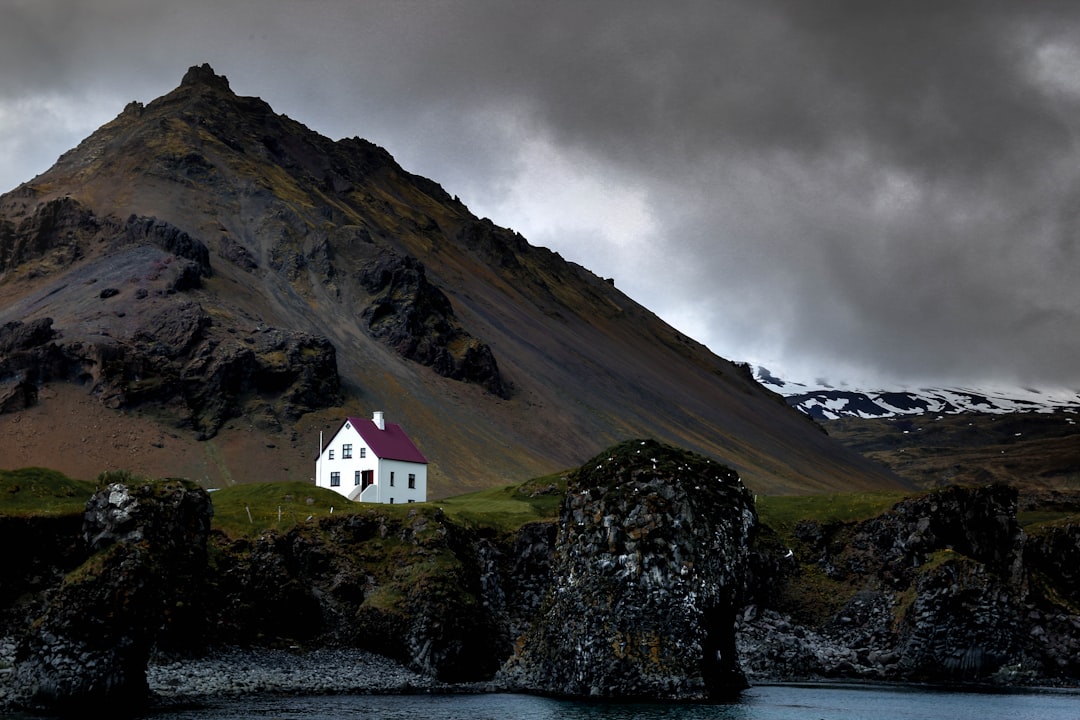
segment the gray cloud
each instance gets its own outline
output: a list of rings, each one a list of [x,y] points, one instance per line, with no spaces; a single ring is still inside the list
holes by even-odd
[[[857,373],[900,381],[1002,381],[1080,386],[1080,299],[1077,246],[1080,175],[1080,8],[1057,2],[802,2],[795,0],[652,2],[349,2],[338,0],[187,2],[0,0],[6,20],[1,33],[0,146],[13,160],[0,177],[8,188],[28,178],[132,99],[148,100],[173,88],[188,65],[209,61],[241,93],[261,96],[277,109],[332,137],[359,135],[383,145],[409,169],[436,179],[477,211],[594,270],[726,358],[770,360],[811,375]],[[40,107],[44,97],[52,108],[44,123],[28,124],[17,108]],[[90,126],[55,116],[64,107]]]

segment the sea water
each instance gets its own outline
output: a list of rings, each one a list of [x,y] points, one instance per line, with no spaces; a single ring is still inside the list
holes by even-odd
[[[586,703],[512,694],[442,695],[374,695],[276,696],[221,700],[199,708],[151,713],[152,720],[330,720],[340,718],[367,718],[385,720],[1080,720],[1080,691],[1030,690],[1013,692],[947,691],[922,687],[820,684],[816,685],[763,685],[746,690],[737,701],[720,704],[696,704]]]

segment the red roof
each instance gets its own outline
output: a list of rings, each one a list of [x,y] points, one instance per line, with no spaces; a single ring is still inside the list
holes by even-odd
[[[385,422],[385,430],[380,430],[373,420],[364,418],[347,417],[347,422],[352,425],[378,458],[425,464],[429,463],[398,424]]]

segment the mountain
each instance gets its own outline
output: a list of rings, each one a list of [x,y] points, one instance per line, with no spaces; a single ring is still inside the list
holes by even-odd
[[[953,484],[1004,483],[1020,490],[1023,508],[1074,505],[1074,489],[1080,481],[1080,432],[1077,415],[1080,410],[1080,394],[1070,390],[1042,391],[1020,388],[932,388],[881,390],[860,390],[823,381],[792,382],[759,365],[752,371],[757,381],[781,395],[791,407],[815,419],[838,442],[897,473],[918,487],[927,488]]]
[[[787,493],[904,486],[895,475],[838,444],[754,380],[747,367],[730,363],[669,326],[604,279],[471,211],[439,185],[402,169],[387,151],[358,137],[333,141],[272,110],[262,99],[235,95],[226,78],[207,66],[191,67],[175,90],[147,104],[133,103],[40,175],[0,197],[0,412],[4,412],[0,465],[45,465],[84,478],[115,467],[153,476],[184,476],[212,487],[256,481],[310,479],[323,434],[335,431],[344,416],[384,411],[388,421],[401,423],[428,458],[430,495],[437,497],[562,471],[627,438],[649,437],[725,461],[758,493]]]
[[[753,370],[754,377],[765,387],[781,395],[790,406],[818,420],[832,420],[848,417],[868,419],[912,415],[979,413],[998,414],[1020,412],[1052,413],[1061,412],[1080,413],[1080,392],[1065,389],[1043,390],[1015,387],[986,387],[867,389],[848,388],[845,383],[833,385],[826,381],[798,382],[781,378],[765,367],[758,365]]]

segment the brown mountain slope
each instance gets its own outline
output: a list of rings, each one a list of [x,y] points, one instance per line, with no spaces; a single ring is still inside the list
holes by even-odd
[[[1018,488],[1023,506],[1044,504],[1067,497],[1080,499],[1080,433],[1073,413],[966,413],[880,418],[841,418],[824,423],[830,435],[838,441],[892,469],[919,487],[929,488],[952,484],[971,485],[1002,483]]]
[[[0,198],[0,329],[0,411],[5,410],[0,466],[47,465],[84,478],[112,466],[155,475],[187,475],[210,484],[310,478],[320,433],[335,430],[342,416],[380,410],[404,425],[430,460],[431,491],[438,497],[574,467],[603,448],[630,437],[651,437],[728,461],[758,493],[807,492],[900,485],[896,476],[841,446],[734,365],[680,334],[596,275],[473,214],[434,182],[407,173],[383,150],[360,139],[330,140],[273,111],[261,99],[236,96],[225,79],[204,66],[190,69],[177,89],[145,106],[134,103],[41,175]]]

